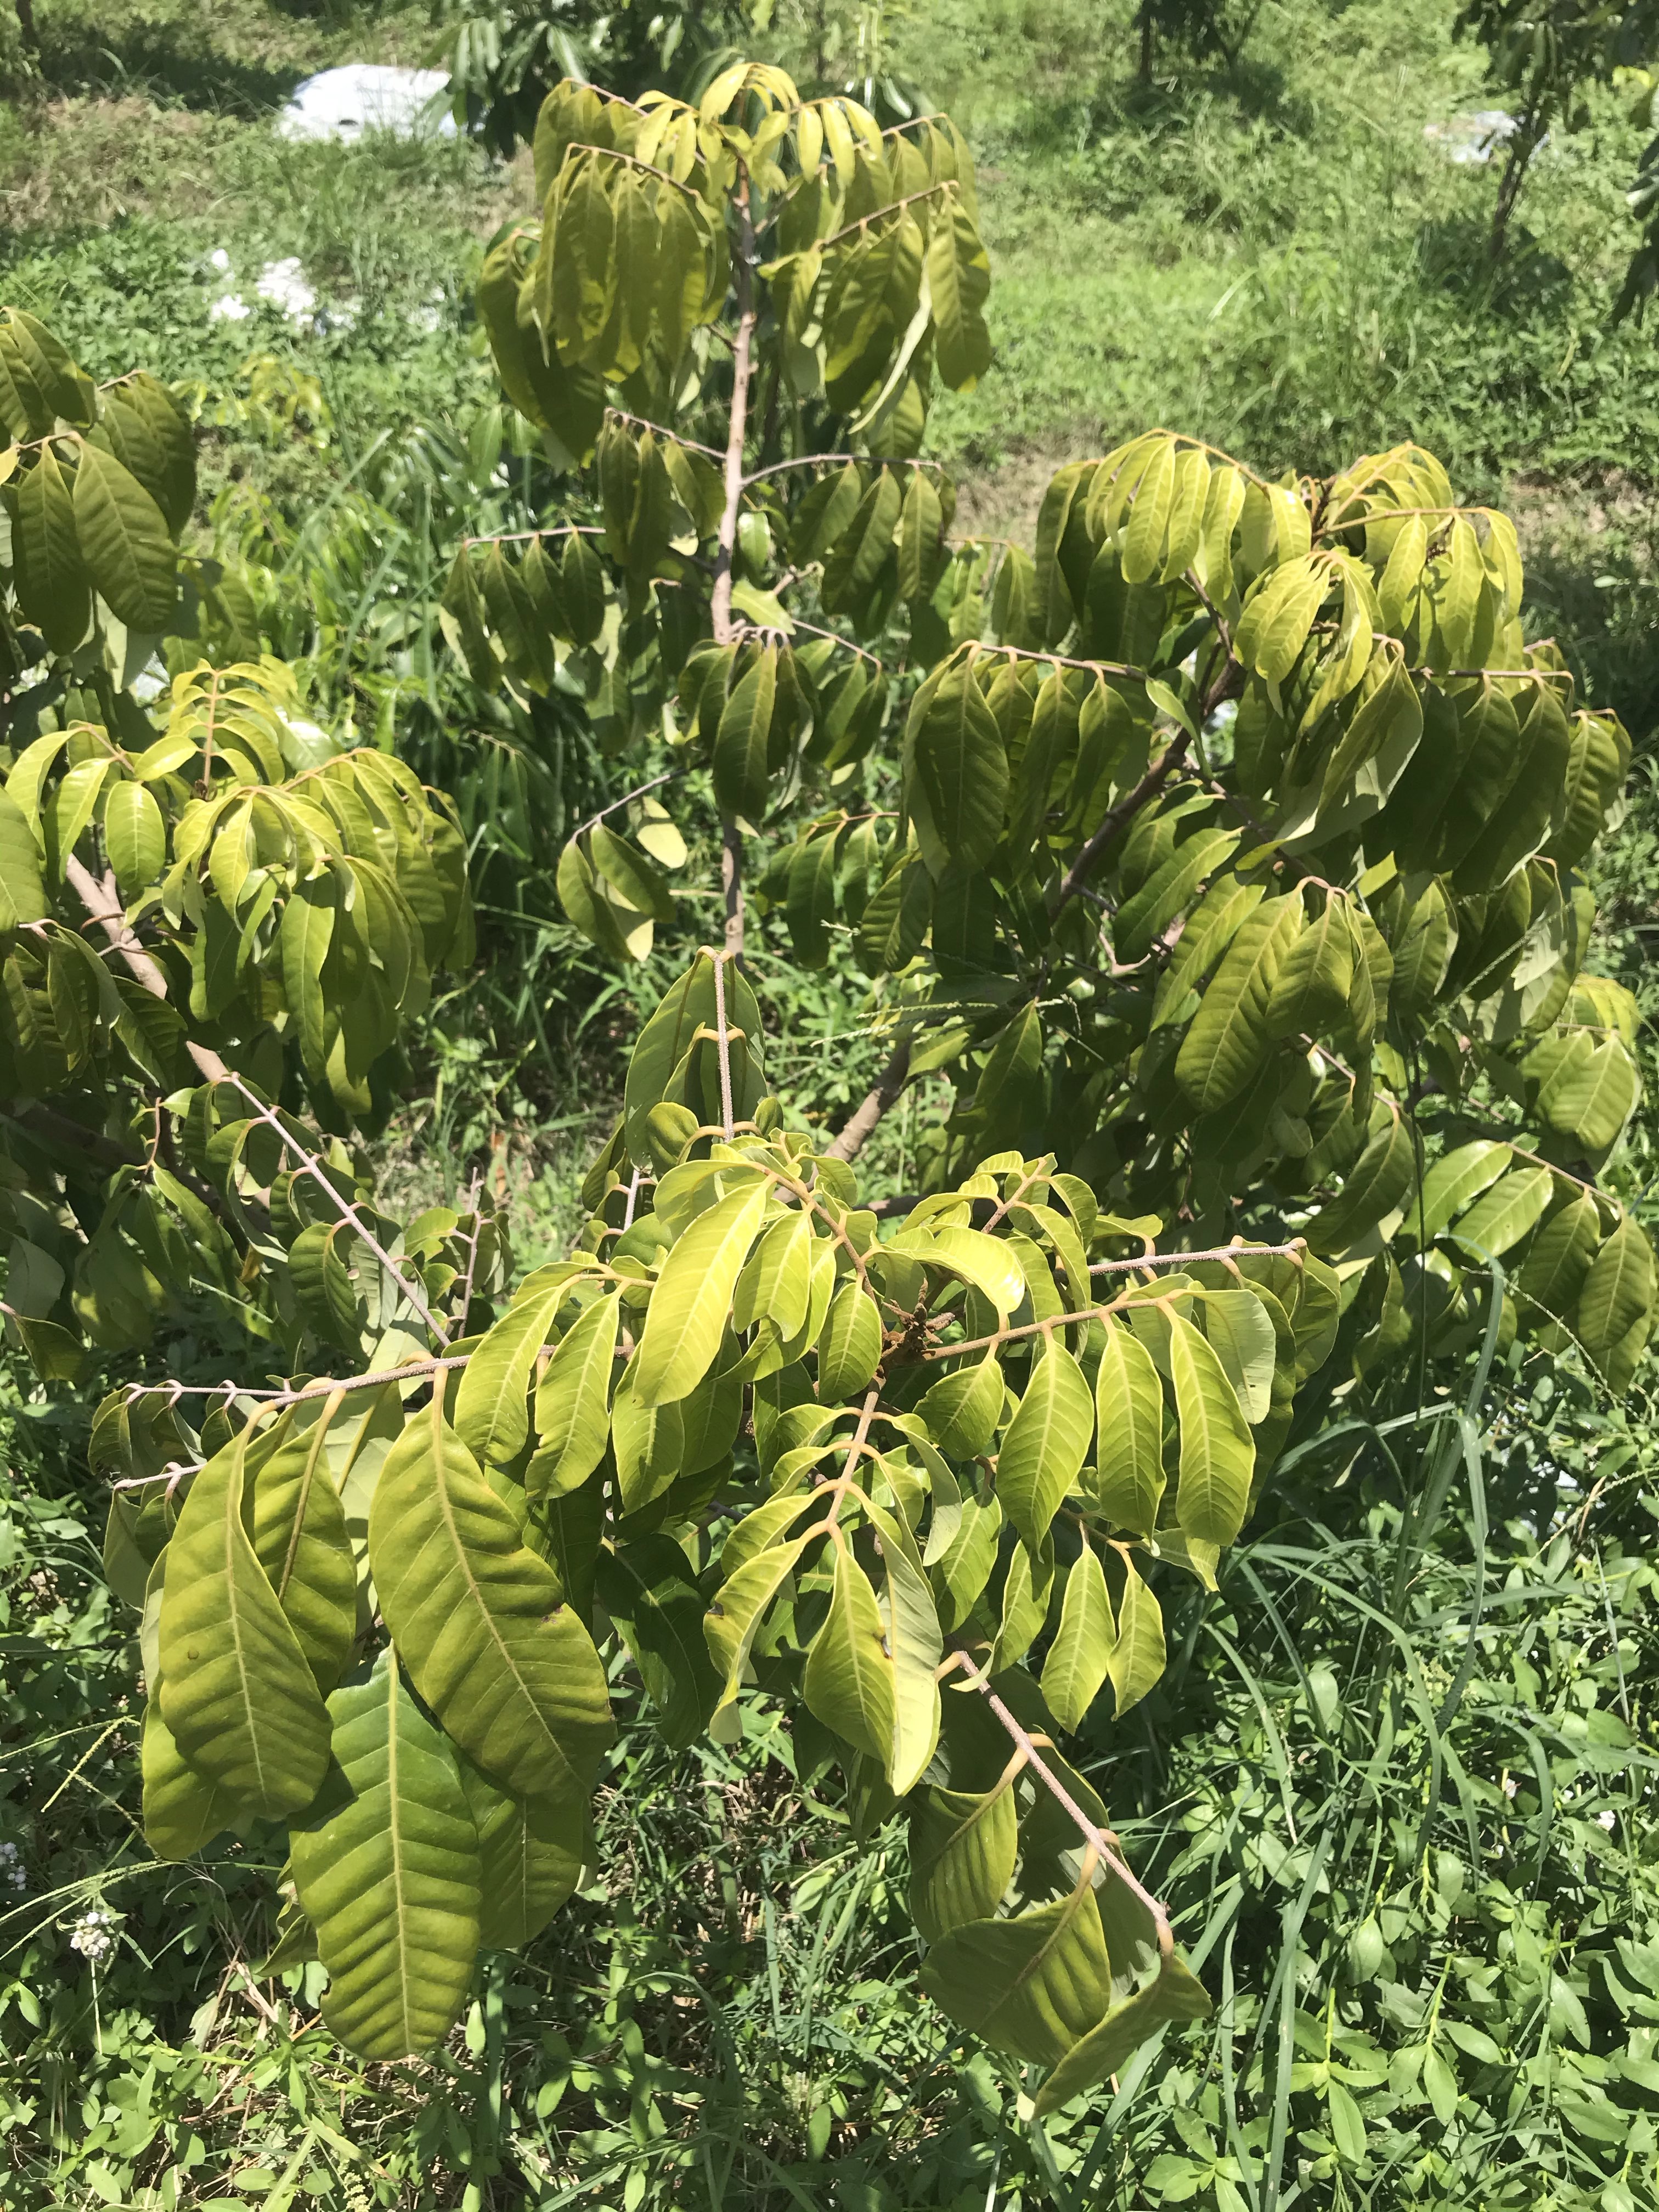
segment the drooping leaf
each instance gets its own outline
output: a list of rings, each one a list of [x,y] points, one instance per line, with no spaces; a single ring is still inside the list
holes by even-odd
[[[588,1807],[582,1797],[515,1797],[500,1789],[467,1759],[458,1763],[463,1790],[475,1826],[481,1871],[479,1940],[483,1947],[518,1950],[538,1934],[573,1893],[580,1880],[588,1846]]]
[[[434,1392],[430,1408],[414,1416],[386,1458],[370,1509],[368,1554],[384,1616],[416,1687],[459,1745],[491,1778],[520,1796],[586,1795],[612,1732],[604,1674],[586,1630],[562,1596],[554,1570],[522,1544],[515,1516],[486,1484],[471,1454],[443,1417],[441,1394]]]
[[[1136,1534],[1151,1534],[1165,1486],[1163,1453],[1164,1409],[1160,1376],[1150,1353],[1127,1327],[1109,1319],[1096,1382],[1097,1425],[1097,1463],[1093,1486],[1094,1500],[1109,1518]]]
[[[1116,1713],[1120,1718],[1152,1689],[1163,1674],[1167,1659],[1161,1607],[1156,1595],[1142,1578],[1132,1558],[1125,1559],[1125,1585],[1118,1603],[1115,1639],[1108,1661],[1108,1673],[1114,1687]]]
[[[94,586],[119,619],[135,631],[160,633],[171,620],[176,599],[176,552],[166,520],[155,501],[119,459],[91,442],[78,447],[73,491],[74,521],[82,558]]]
[[[483,1875],[477,1831],[452,1747],[409,1696],[395,1656],[387,1650],[363,1674],[334,1692],[330,1700],[334,1765],[329,1786],[311,1820],[291,1832],[290,1848],[299,1901],[315,1928],[319,1954],[330,1974],[323,2014],[339,2039],[365,2058],[393,2059],[428,2051],[448,2031],[463,2002],[478,1945]]]
[[[874,1590],[844,1540],[836,1543],[833,1586],[829,1612],[808,1651],[802,1678],[802,1693],[810,1710],[840,1736],[886,1767],[890,1758],[896,1723],[896,1699],[893,1662]]]
[[[1063,1728],[1079,1729],[1105,1680],[1116,1636],[1104,1575],[1099,1558],[1086,1541],[1068,1572],[1060,1625],[1043,1665],[1042,1685],[1044,1701]]]
[[[712,1665],[703,1631],[704,1605],[690,1565],[680,1546],[663,1534],[652,1534],[600,1552],[596,1588],[601,1603],[620,1630],[659,1716],[658,1724],[666,1741],[678,1747],[691,1742],[702,1730],[720,1696],[720,1684]]]
[[[478,1461],[503,1465],[513,1460],[522,1448],[529,1431],[528,1393],[531,1376],[557,1307],[567,1294],[566,1285],[558,1285],[540,1296],[531,1296],[509,1308],[473,1351],[463,1372],[456,1401],[455,1432]]]
[[[934,829],[948,857],[970,871],[983,865],[995,848],[1002,832],[1008,787],[1007,762],[1000,732],[975,678],[972,662],[964,657],[939,678],[909,734],[915,765]]]
[[[1169,1355],[1180,1435],[1180,1471],[1176,1504],[1180,1526],[1191,1538],[1224,1547],[1231,1543],[1242,1526],[1248,1506],[1255,1447],[1243,1409],[1214,1347],[1182,1313],[1171,1308],[1169,1314]]]
[[[1244,921],[1229,947],[1182,1043],[1176,1064],[1176,1076],[1200,1113],[1216,1112],[1243,1090],[1271,1045],[1267,1012],[1283,961],[1301,930],[1300,896],[1287,894],[1265,902]]]
[[[1120,2071],[1135,2047],[1165,2022],[1202,2019],[1211,2011],[1210,2000],[1195,1977],[1179,1958],[1164,1961],[1155,1980],[1111,2008],[1097,2027],[1075,2044],[1043,2084],[1034,2103],[1039,2118],[1053,2112]]]
[[[923,1939],[933,1944],[964,1923],[992,1917],[1014,1875],[1018,1850],[1017,1806],[1010,1778],[981,1795],[933,1787],[916,1793],[910,1801],[910,1910]]]
[[[158,1698],[152,1695],[145,1709],[141,1746],[143,1838],[159,1859],[180,1860],[192,1856],[238,1818],[237,1802],[185,1762],[162,1717]]]
[[[613,1292],[588,1304],[558,1344],[536,1389],[535,1423],[538,1443],[526,1470],[526,1486],[532,1497],[564,1495],[584,1483],[603,1459],[608,1435],[611,1388],[620,1316],[620,1293]]]
[[[1094,1434],[1094,1401],[1077,1362],[1056,1336],[1050,1336],[1045,1354],[1036,1363],[1024,1393],[1004,1437],[997,1461],[997,1491],[1004,1510],[1029,1548],[1035,1552],[1045,1535],[1063,1498],[1076,1485]]]
[[[699,1215],[670,1249],[653,1291],[633,1382],[634,1397],[643,1406],[658,1406],[686,1396],[712,1365],[717,1353],[738,1279],[761,1225],[772,1186],[763,1182],[744,1185]]]
[[[330,1408],[307,1428],[284,1414],[276,1429],[250,1442],[244,1461],[243,1519],[255,1551],[321,1692],[326,1696],[343,1672],[356,1631],[356,1574],[343,1510],[326,1455]]]
[[[245,1430],[197,1474],[168,1548],[160,1628],[162,1716],[184,1758],[237,1802],[267,1818],[279,1819],[303,1809],[316,1795],[327,1765],[330,1722],[309,1664],[243,1525]]]
[[[1093,1890],[1086,1882],[1070,1898],[1027,1909],[1010,1918],[975,1920],[954,1929],[931,1949],[921,1972],[923,1987],[951,2016],[998,2048],[1024,2060],[1056,2065],[1103,2017],[1111,1998],[1110,1970]]]

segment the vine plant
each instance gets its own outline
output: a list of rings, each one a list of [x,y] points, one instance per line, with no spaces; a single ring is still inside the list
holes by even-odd
[[[859,1839],[906,1820],[925,1988],[955,2020],[1045,2075],[1040,2110],[1087,2091],[1151,2031],[1207,2002],[1066,1745],[1085,1723],[1104,1742],[1164,1668],[1166,1607],[1203,1601],[1290,1437],[1363,1411],[1401,1377],[1436,1420],[1438,1363],[1528,1331],[1624,1385],[1652,1325],[1652,1254],[1600,1176],[1638,1096],[1627,996],[1583,968],[1594,912],[1581,868],[1617,800],[1629,750],[1616,722],[1578,709],[1558,654],[1523,637],[1515,532],[1501,514],[1459,507],[1432,457],[1405,447],[1323,481],[1273,481],[1159,430],[1055,477],[1031,552],[953,539],[951,487],[918,453],[934,379],[961,387],[989,365],[968,149],[940,118],[886,133],[848,99],[802,101],[779,71],[735,65],[695,106],[560,86],[536,134],[541,216],[494,244],[479,301],[505,386],[574,478],[573,520],[461,552],[445,610],[451,640],[483,678],[580,694],[616,749],[656,750],[635,795],[573,838],[560,873],[571,915],[618,959],[672,916],[672,789],[706,769],[721,814],[726,921],[641,1028],[572,1253],[516,1280],[501,1224],[480,1210],[387,1217],[349,1140],[383,1112],[434,963],[467,958],[465,885],[451,813],[392,762],[306,735],[275,667],[179,666],[162,731],[116,688],[106,568],[73,639],[18,640],[18,667],[54,652],[50,726],[15,748],[0,823],[8,898],[9,1320],[48,1373],[204,1310],[258,1342],[270,1380],[126,1382],[103,1401],[92,1449],[112,1483],[107,1565],[143,1621],[144,1828],[158,1853],[185,1856],[226,1830],[288,1837],[279,1966],[319,1956],[335,2030],[377,2057],[429,2048],[458,2016],[480,1947],[526,1942],[579,1881],[624,1656],[670,1741],[736,1735],[745,1694],[785,1702],[803,1774],[839,1767]],[[781,915],[800,960],[858,959],[894,1048],[883,1080],[838,1136],[799,1127],[769,1086],[746,936]],[[853,1160],[904,1086],[949,1071],[954,1091],[913,1192],[861,1193]]]

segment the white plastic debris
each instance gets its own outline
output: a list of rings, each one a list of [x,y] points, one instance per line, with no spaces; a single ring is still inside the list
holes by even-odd
[[[215,250],[210,258],[210,265],[220,274],[228,274],[232,266],[230,257],[227,250],[222,247]]]
[[[1490,109],[1470,112],[1454,117],[1445,123],[1430,123],[1424,127],[1425,138],[1442,149],[1449,160],[1460,166],[1486,164],[1495,150],[1512,137],[1518,127],[1516,118],[1502,110]]]
[[[227,293],[216,299],[209,307],[209,318],[210,321],[226,320],[239,321],[247,319],[253,310],[235,293]]]
[[[313,319],[317,295],[304,278],[300,258],[292,256],[264,264],[256,289],[258,296],[276,307],[288,319],[300,324]]]
[[[368,130],[386,131],[405,137],[428,134],[454,136],[453,117],[435,112],[433,103],[448,89],[447,72],[391,65],[354,64],[323,71],[301,83],[277,120],[280,132],[289,139],[356,141]]]

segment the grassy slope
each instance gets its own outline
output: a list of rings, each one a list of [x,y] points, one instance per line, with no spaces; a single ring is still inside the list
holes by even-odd
[[[1467,496],[1514,501],[1534,570],[1535,621],[1576,651],[1597,696],[1647,728],[1653,672],[1650,618],[1636,600],[1647,571],[1659,456],[1659,373],[1651,332],[1608,321],[1634,235],[1622,197],[1645,131],[1629,93],[1595,97],[1592,127],[1540,156],[1524,192],[1509,263],[1493,276],[1484,257],[1494,171],[1452,163],[1423,136],[1425,126],[1484,104],[1480,52],[1452,42],[1443,0],[1355,0],[1348,6],[1265,4],[1238,71],[1185,69],[1167,57],[1151,90],[1136,84],[1128,0],[1086,11],[1063,0],[938,0],[899,34],[899,54],[969,128],[981,161],[998,364],[979,392],[939,406],[937,432],[986,478],[972,501],[978,527],[1026,532],[1053,465],[1162,422],[1235,450],[1261,466],[1323,471],[1409,437],[1440,453]]]

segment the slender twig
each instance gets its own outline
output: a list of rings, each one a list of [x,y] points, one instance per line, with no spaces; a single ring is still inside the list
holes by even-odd
[[[289,1131],[273,1109],[264,1104],[238,1075],[228,1069],[220,1079],[255,1109],[253,1119],[270,1127],[298,1163],[297,1172],[307,1176],[325,1193],[343,1222],[349,1225],[379,1261],[440,1342],[444,1340],[447,1333],[418,1288],[410,1281],[386,1248],[365,1224],[356,1205],[341,1194],[313,1152]]]
[[[1140,1303],[1131,1291],[1113,1300],[1092,1306],[1062,1310],[1029,1323],[1006,1326],[981,1338],[951,1341],[915,1355],[915,1364],[929,1364],[975,1352],[995,1349],[1005,1344],[1039,1335],[1048,1339],[1055,1329],[1066,1329],[1116,1314],[1130,1304]],[[1174,1297],[1206,1297],[1204,1290],[1179,1290],[1169,1295]],[[904,1255],[926,1261],[927,1254],[908,1247]],[[1163,1299],[1144,1302],[1161,1305]]]
[[[980,645],[977,649],[988,656],[1000,655],[1011,659],[1021,659],[1097,672],[1116,674],[1143,682],[1152,680],[1152,672],[1141,667],[1103,659],[1071,658],[1055,652],[1022,648],[1010,644]]]
[[[1203,1250],[1165,1253],[1150,1252],[1138,1258],[1097,1261],[1089,1267],[1090,1274],[1129,1272],[1144,1268],[1167,1266],[1177,1267],[1188,1263],[1231,1261],[1248,1256],[1294,1256],[1304,1249],[1302,1239],[1290,1243],[1251,1245],[1240,1244]]]
[[[1174,1934],[1165,1908],[1133,1875],[1116,1850],[1117,1838],[1113,1831],[1097,1827],[1042,1758],[1036,1742],[992,1687],[990,1681],[965,1651],[958,1650],[949,1663],[963,1672],[987,1700],[990,1709],[1024,1757],[1026,1762],[1072,1819],[1085,1839],[1112,1872],[1143,1905],[1153,1919],[1160,1955],[1166,1963],[1174,1958]]]
[[[830,1494],[830,1510],[824,1525],[838,1542],[844,1542],[836,1524],[842,1499],[856,1478],[857,1462],[870,1449],[867,1441],[869,1431],[877,1411],[881,1389],[879,1382],[871,1385],[861,1407],[856,1430],[849,1442],[841,1475],[823,1486]]]
[[[787,471],[818,465],[845,465],[857,457],[843,452],[838,453],[817,453],[775,462],[750,473],[743,480],[745,489],[767,478]],[[883,467],[903,467],[945,473],[945,465],[934,460],[896,458],[882,456],[879,465]]]
[[[70,853],[65,865],[65,875],[90,915],[104,929],[112,945],[137,981],[152,995],[165,1000],[169,994],[165,973],[127,924],[124,909],[111,880],[100,884],[83,862]],[[186,1050],[199,1072],[210,1082],[224,1081],[231,1073],[222,1058],[211,1048],[186,1038]]]
[[[329,1396],[337,1392],[353,1391],[413,1380],[466,1366],[473,1354],[466,1353],[435,1355],[407,1362],[395,1368],[376,1370],[352,1377],[324,1379],[301,1387],[246,1388],[233,1382],[194,1386],[168,1384],[172,1395],[222,1396],[229,1403],[239,1398],[252,1399],[270,1411]],[[146,1395],[152,1386],[135,1382],[125,1387],[129,1403]]]
[[[702,203],[698,195],[692,187],[674,177],[668,172],[616,149],[600,146],[586,142],[573,142],[566,147],[563,161],[568,161],[572,154],[593,154],[625,164],[672,186],[700,207]]]
[[[1198,598],[1213,622],[1222,649],[1230,663],[1235,659],[1231,635],[1226,621],[1205,589],[1199,582],[1194,571],[1189,568],[1182,579]]]
[[[659,437],[696,452],[714,461],[722,462],[725,457],[719,450],[702,444],[650,420],[615,407],[608,407],[605,411],[608,418],[620,421],[651,432]]]
[[[591,535],[603,537],[607,534],[603,526],[571,525],[566,524],[531,530],[465,537],[459,541],[462,548],[466,549],[479,545],[519,543],[565,535]]]
[[[609,816],[648,793],[667,781],[676,779],[685,772],[682,769],[670,769],[608,804],[570,834],[572,841],[585,835]]]
[[[869,214],[815,245],[815,250],[823,252],[846,239],[866,229],[873,222],[879,222],[920,201],[935,197],[943,192],[954,191],[961,194],[957,179],[946,178],[873,210]]]
[[[884,665],[878,657],[833,630],[805,620],[791,611],[788,618],[793,627],[829,640],[872,663],[878,670],[884,669]]]
[[[1491,516],[1498,511],[1483,507],[1377,507],[1345,520],[1327,517],[1313,534],[1316,538],[1340,533],[1366,526],[1372,521],[1387,521],[1413,517],[1462,518],[1482,514]],[[1350,500],[1365,496],[1361,489],[1349,495]]]
[[[718,1029],[717,1050],[720,1072],[724,1133],[726,1141],[732,1141],[735,1134],[731,1073],[729,1036],[726,1020],[724,981],[726,957],[716,954],[714,962],[714,979]]]
[[[467,1242],[469,1249],[466,1267],[461,1282],[459,1300],[455,1310],[455,1326],[460,1335],[465,1335],[466,1321],[471,1301],[482,1227],[477,1209],[483,1189],[483,1179],[481,1170],[472,1176],[467,1195],[467,1211],[472,1217],[474,1225]]]

